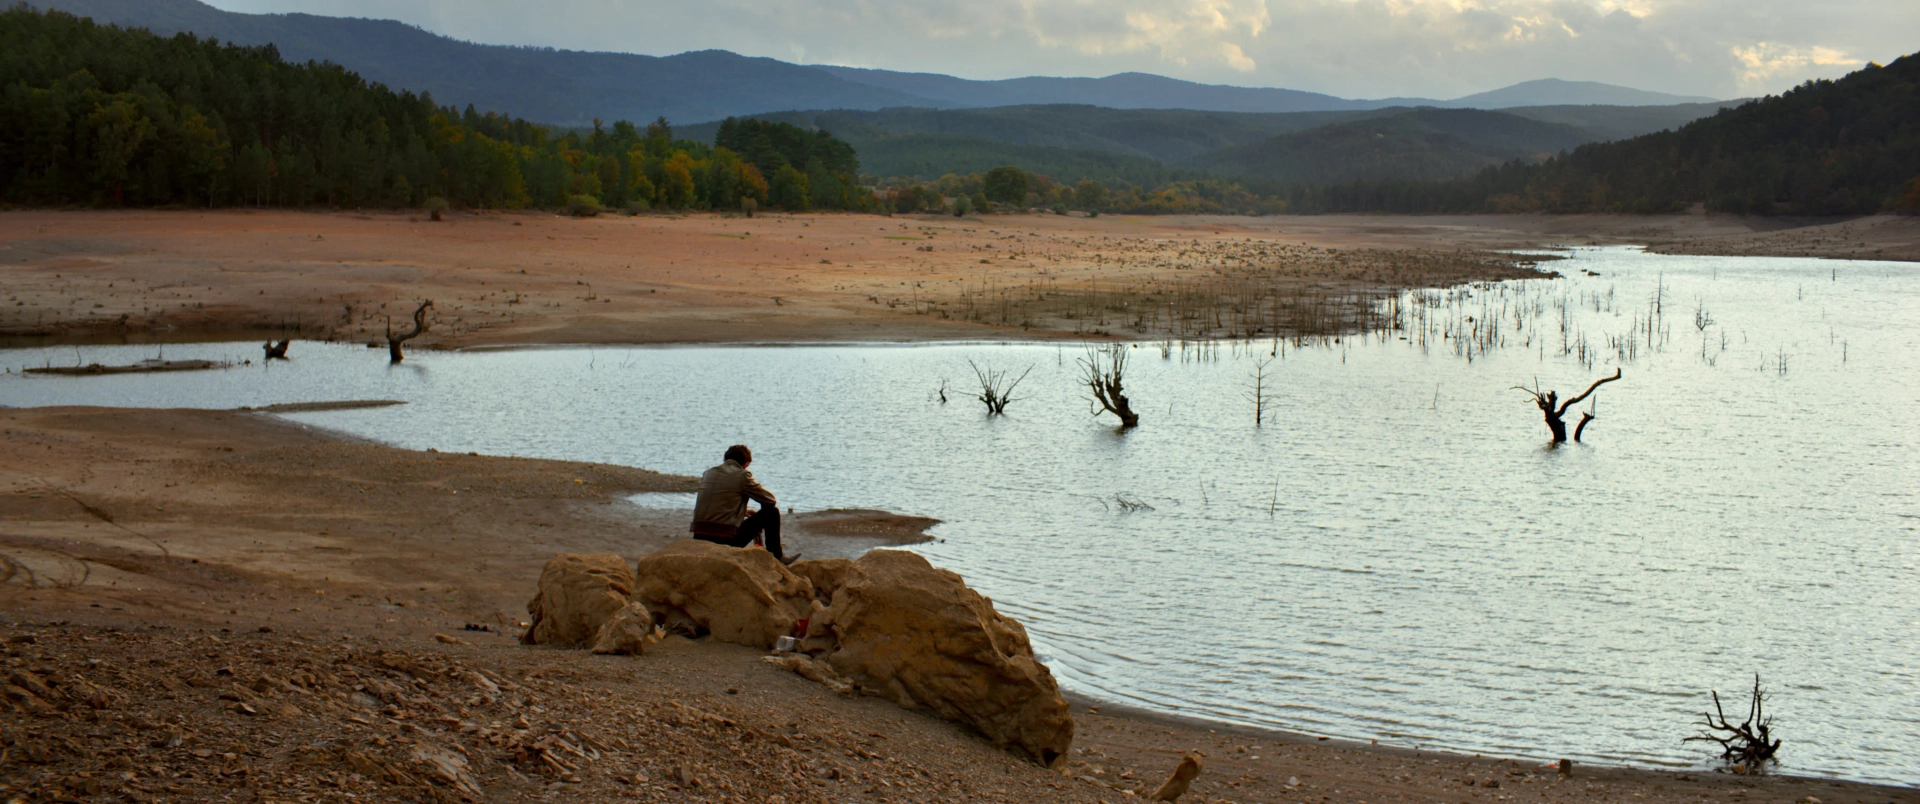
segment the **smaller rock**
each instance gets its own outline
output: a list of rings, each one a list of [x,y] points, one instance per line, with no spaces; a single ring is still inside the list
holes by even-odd
[[[25,690],[42,699],[49,699],[54,697],[52,690],[45,685],[36,675],[22,671],[14,671],[7,680],[12,684]]]
[[[1149,799],[1150,801],[1165,802],[1174,802],[1187,791],[1191,783],[1202,771],[1202,763],[1198,754],[1189,751],[1183,758],[1170,777]]]
[[[644,604],[631,603],[617,612],[601,626],[595,636],[591,646],[591,653],[607,655],[642,655],[646,647],[661,640],[652,613]]]
[[[468,761],[462,754],[428,745],[416,745],[412,755],[413,760],[424,767],[433,778],[459,791],[464,796],[474,800],[480,799],[483,795],[482,789],[468,770]]]
[[[18,686],[8,684],[4,689],[5,698],[22,710],[32,714],[44,714],[52,709],[51,705],[31,692]]]
[[[828,687],[837,693],[843,695],[851,695],[855,691],[853,682],[841,675],[827,662],[815,659],[805,654],[794,653],[763,657],[761,661],[783,668]]]
[[[440,633],[434,633],[433,638],[437,641],[444,644],[459,645],[470,645],[473,644],[463,639]]]

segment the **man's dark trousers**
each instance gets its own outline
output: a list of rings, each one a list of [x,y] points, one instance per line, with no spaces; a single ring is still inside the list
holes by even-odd
[[[777,558],[784,558],[780,534],[780,517],[777,506],[763,506],[755,513],[745,519],[736,534],[732,538],[707,534],[695,535],[699,539],[736,548],[744,548],[764,535],[765,549]]]

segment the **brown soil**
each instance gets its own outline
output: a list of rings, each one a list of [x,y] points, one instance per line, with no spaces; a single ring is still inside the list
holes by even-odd
[[[1714,216],[1469,216],[1175,217],[1015,215],[973,218],[848,215],[715,215],[567,218],[538,213],[458,214],[439,224],[396,213],[16,211],[0,213],[0,343],[229,339],[275,334],[381,342],[390,317],[404,330],[416,300],[434,299],[431,330],[410,348],[493,344],[965,339],[1100,333],[1165,338],[1166,322],[1132,328],[1087,315],[1090,309],[1133,310],[1182,290],[1214,305],[1234,304],[1248,281],[1279,297],[1343,298],[1395,289],[1534,275],[1496,252],[1565,244],[1645,244],[1670,252],[1920,260],[1920,218],[1884,216],[1840,223]],[[1352,322],[1275,317],[1266,328],[1304,330]]]
[[[1348,233],[1305,235],[1296,219],[1001,216],[973,219],[830,215],[737,217],[721,215],[566,218],[533,213],[455,215],[439,224],[400,214],[269,212],[26,212],[0,213],[0,334],[16,343],[264,337],[277,334],[383,343],[390,319],[403,331],[418,299],[433,299],[430,331],[408,348],[538,343],[620,343],[1001,338],[1010,332],[1073,333],[1094,328],[1044,308],[1018,320],[990,304],[1008,288],[1097,293],[1152,283],[1190,286],[1216,277],[1252,274],[1278,289],[1340,294],[1535,275],[1504,258],[1403,243],[1409,254],[1340,254],[1358,242]],[[1493,238],[1488,247],[1523,241]]]
[[[1535,764],[1335,743],[1306,736],[1240,730],[1078,702],[1076,747],[1062,770],[1049,772],[993,749],[960,728],[876,699],[842,699],[735,646],[671,639],[640,657],[601,657],[518,646],[514,633],[543,562],[554,551],[613,551],[632,557],[680,536],[686,517],[624,503],[630,491],[689,491],[692,479],[608,465],[408,451],[346,439],[254,413],[56,408],[0,411],[0,636],[5,638],[9,709],[0,715],[0,801],[453,801],[465,783],[476,800],[843,802],[1119,802],[1153,789],[1187,749],[1205,752],[1207,767],[1184,802],[1615,800],[1920,802],[1917,791],[1822,781],[1580,767],[1567,779]],[[919,520],[844,511],[794,517],[809,551],[924,527]],[[833,522],[857,536],[831,537],[808,528]]]

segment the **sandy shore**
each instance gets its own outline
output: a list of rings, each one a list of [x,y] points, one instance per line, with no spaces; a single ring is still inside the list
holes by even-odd
[[[1580,767],[1568,778],[1532,762],[1389,749],[1186,721],[1082,700],[1075,705],[1079,735],[1065,768],[1050,772],[993,750],[961,729],[874,699],[843,700],[734,646],[673,639],[645,657],[600,657],[522,648],[512,638],[545,557],[556,551],[611,551],[634,557],[681,535],[685,512],[625,503],[631,492],[686,492],[691,479],[615,466],[404,450],[347,439],[254,412],[58,408],[0,410],[0,631],[11,670],[83,694],[69,711],[0,714],[0,782],[15,792],[99,788],[93,800],[266,801],[428,800],[451,789],[428,758],[458,755],[481,800],[1118,802],[1158,784],[1184,750],[1204,751],[1208,767],[1186,802],[1667,800],[1920,802],[1920,791],[1791,778]],[[798,515],[793,543],[815,555],[919,538],[928,522],[876,512],[836,511]]]
[[[958,339],[1112,334],[1162,338],[1167,322],[1128,321],[1181,293],[1215,305],[1251,281],[1266,293],[1317,298],[1531,275],[1496,252],[1559,244],[1636,243],[1671,252],[1781,254],[1889,259],[1920,259],[1920,225],[1912,218],[1881,218],[1792,229],[1787,221],[1710,216],[1174,217],[1020,215],[973,218],[848,215],[717,215],[566,218],[532,213],[455,215],[443,224],[395,213],[14,211],[0,216],[0,342],[18,345],[72,342],[265,338],[267,334],[380,342],[390,319],[404,328],[418,300],[435,301],[423,347],[540,343],[621,343]],[[1298,328],[1328,323],[1255,320],[1243,327]]]

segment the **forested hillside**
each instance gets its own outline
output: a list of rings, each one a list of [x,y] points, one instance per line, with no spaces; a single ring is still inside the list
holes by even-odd
[[[628,123],[563,134],[515,118],[439,107],[427,96],[389,90],[331,63],[287,64],[273,47],[229,47],[183,34],[169,38],[104,26],[60,12],[41,13],[18,7],[0,12],[0,196],[6,203],[121,206],[418,206],[429,202],[482,207],[615,207],[734,208],[747,198],[794,208],[871,206],[872,195],[858,192],[850,148],[839,172],[790,170],[771,178],[730,150],[674,137],[663,119],[642,130]]]
[[[1857,215],[1891,210],[1920,211],[1920,55],[1908,55],[1886,66],[1872,65],[1840,79],[1809,82],[1782,95],[1751,102],[1679,128],[1619,142],[1587,145],[1539,165],[1514,163],[1486,170],[1471,178],[1439,183],[1377,182],[1293,189],[1290,201],[1294,211],[1392,211],[1415,212],[1502,211],[1663,213],[1682,211],[1698,203],[1714,211],[1756,214]]]
[[[1352,121],[1275,137],[1259,143],[1215,150],[1184,162],[1183,166],[1220,175],[1273,183],[1300,183],[1398,179],[1415,181],[1449,179],[1513,160],[1539,161],[1561,151],[1595,140],[1588,131],[1566,125],[1531,120],[1504,113],[1464,109],[1420,109],[1397,115]]]

